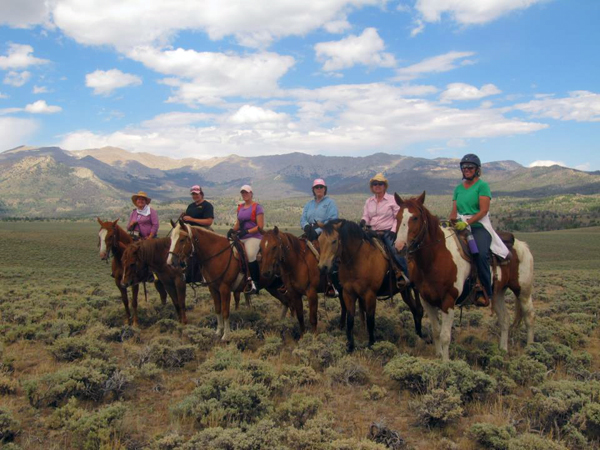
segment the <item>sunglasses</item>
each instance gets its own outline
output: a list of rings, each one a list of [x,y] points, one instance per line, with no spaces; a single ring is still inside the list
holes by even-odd
[[[315,188],[313,189],[323,189],[326,187],[322,185],[318,185],[313,187]]]
[[[191,195],[193,196],[198,195],[202,195],[201,191],[200,193],[196,192],[192,192]]]
[[[383,182],[379,182],[375,181],[377,182],[373,182],[372,181],[371,186],[385,186],[385,183]]]
[[[239,192],[241,192],[241,194],[247,194],[250,192],[243,190]]]
[[[475,170],[477,166],[473,165],[463,165],[461,168],[461,170]]]

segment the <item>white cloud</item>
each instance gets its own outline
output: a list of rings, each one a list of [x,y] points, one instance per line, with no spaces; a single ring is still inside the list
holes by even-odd
[[[2,0],[0,3],[0,25],[7,25],[16,28],[24,28],[43,23],[48,20],[48,16],[52,2],[48,1],[34,0]]]
[[[461,24],[483,24],[494,20],[513,11],[525,9],[537,3],[540,3],[547,0],[417,0],[415,8],[420,14],[423,20],[427,22],[439,22],[445,13],[453,20]]]
[[[569,93],[569,97],[561,98],[555,98],[552,96],[543,96],[537,100],[533,100],[527,103],[516,104],[513,108],[527,112],[531,114],[535,117],[542,117],[565,121],[592,122],[600,122],[600,94],[587,91],[574,91]]]
[[[41,94],[50,92],[47,87],[34,85],[32,92],[34,94]]]
[[[3,80],[4,84],[10,85],[16,87],[20,87],[27,83],[31,76],[31,73],[27,71],[19,72],[13,71],[9,71]]]
[[[555,165],[566,167],[565,163],[560,161],[546,160],[537,160],[530,163],[528,167],[549,167]]]
[[[295,63],[294,58],[269,52],[263,52],[242,56],[235,54],[214,53],[180,49],[164,51],[149,47],[139,47],[127,54],[133,59],[143,63],[147,67],[160,73],[174,76],[162,81],[174,88],[174,94],[168,101],[184,103],[190,105],[219,103],[222,98],[235,96],[250,97],[271,96],[276,95],[279,89],[278,81]]]
[[[5,150],[27,143],[27,141],[31,139],[38,128],[38,125],[36,121],[31,119],[26,119],[11,117],[0,117],[0,136],[2,136],[2,148]]]
[[[86,75],[86,86],[94,89],[94,94],[99,95],[107,95],[112,93],[116,89],[131,86],[136,86],[142,84],[141,78],[132,74],[124,73],[117,69],[112,69],[107,71],[97,70]]]
[[[447,103],[457,100],[477,100],[489,96],[501,93],[501,92],[494,84],[487,84],[482,86],[481,89],[471,85],[463,83],[452,83],[447,85],[447,89],[440,95],[440,102]]]
[[[414,28],[412,29],[410,34],[412,38],[413,37],[419,34],[424,31],[425,26],[424,22],[422,20],[416,19],[415,22]]]
[[[49,114],[56,113],[62,111],[62,108],[59,106],[48,105],[45,100],[39,100],[31,104],[26,105],[25,111],[36,114]]]
[[[249,105],[244,105],[229,118],[229,122],[238,125],[248,124],[267,123],[288,121],[289,119],[288,115],[284,113],[278,113],[272,110],[264,109],[260,107]]]
[[[590,171],[591,167],[591,163],[587,162],[575,166],[574,168],[578,170],[585,171]]]
[[[448,53],[425,59],[420,62],[410,66],[398,69],[396,80],[409,80],[414,79],[429,73],[437,73],[449,71],[461,66],[472,64],[472,61],[465,59],[475,54],[474,52],[462,52],[452,51]]]
[[[352,35],[338,41],[322,42],[315,45],[316,55],[318,60],[324,62],[323,70],[328,71],[334,71],[349,68],[357,64],[361,64],[372,67],[393,67],[396,63],[393,55],[389,53],[384,52],[385,44],[375,28],[366,28],[360,36]]]
[[[144,0],[129,0],[125,3],[121,0],[58,0],[53,12],[54,21],[65,33],[81,43],[93,45],[113,45],[123,51],[139,45],[165,45],[179,30],[197,30],[206,32],[211,40],[219,40],[233,35],[239,44],[254,47],[265,47],[275,40],[288,36],[302,36],[311,31],[324,27],[337,32],[347,28],[347,15],[352,11],[370,5],[383,5],[387,0],[320,0],[257,2],[242,0],[171,0],[167,2],[156,2]]]
[[[8,98],[8,95],[4,94],[0,92],[0,99],[4,99]]]
[[[15,69],[24,69],[30,66],[35,65],[45,64],[50,61],[32,56],[33,49],[30,45],[26,45],[11,43],[8,46],[8,50],[6,56],[0,56],[0,69],[4,70]]]

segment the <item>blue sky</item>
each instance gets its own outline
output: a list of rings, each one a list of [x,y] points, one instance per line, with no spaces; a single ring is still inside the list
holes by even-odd
[[[584,170],[600,170],[600,26],[600,3],[596,0],[303,0],[248,1],[244,0],[51,0],[3,0],[0,4],[0,136],[3,150],[19,145],[45,146],[56,145],[71,150],[112,146],[174,157],[250,156],[298,151],[315,154],[360,156],[379,152],[428,157],[455,157],[474,151],[485,161],[512,159],[524,165],[558,163]]]

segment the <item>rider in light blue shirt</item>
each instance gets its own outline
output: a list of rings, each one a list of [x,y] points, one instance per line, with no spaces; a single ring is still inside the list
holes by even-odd
[[[314,198],[305,205],[300,222],[302,228],[307,234],[310,240],[316,239],[322,230],[319,228],[315,228],[316,236],[312,235],[312,233],[307,231],[313,223],[318,222],[325,223],[338,218],[338,211],[337,206],[334,200],[327,196],[327,185],[323,179],[318,178],[314,180],[312,189]]]

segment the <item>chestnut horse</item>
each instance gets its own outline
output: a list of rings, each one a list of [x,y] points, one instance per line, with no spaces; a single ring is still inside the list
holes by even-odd
[[[354,344],[353,331],[356,301],[358,299],[366,313],[367,328],[369,336],[369,346],[374,344],[375,314],[378,293],[383,288],[389,291],[388,278],[389,262],[373,242],[374,237],[365,233],[358,224],[344,219],[336,219],[329,222],[322,227],[323,231],[319,237],[320,252],[320,260],[318,266],[322,271],[332,270],[335,258],[339,258],[339,277],[343,290],[343,297],[347,312],[347,325],[346,329],[348,344],[348,351],[354,351]],[[421,322],[423,315],[423,309],[417,298],[417,294],[409,287],[400,292],[404,301],[409,307],[413,315],[416,333],[422,338]],[[396,283],[392,283],[392,294],[398,293]]]
[[[400,208],[397,215],[398,229],[395,245],[398,250],[406,248],[410,277],[419,291],[423,305],[431,322],[436,353],[445,360],[449,360],[449,348],[456,301],[461,295],[471,271],[470,264],[461,257],[457,243],[453,236],[454,230],[441,227],[438,218],[432,215],[424,205],[425,191],[419,197],[404,200],[395,193],[395,199]],[[512,290],[516,298],[516,314],[513,327],[517,326],[524,318],[527,330],[527,344],[533,343],[533,323],[534,313],[532,300],[533,276],[533,257],[526,243],[515,239],[510,261],[507,265],[497,266],[492,300],[493,309],[497,315],[500,328],[500,348],[508,350],[509,318],[505,303],[504,296],[507,288]],[[437,315],[441,309],[441,325]]]
[[[147,279],[151,273],[155,274],[170,296],[181,324],[187,324],[185,301],[186,297],[186,288],[185,279],[181,271],[167,265],[166,260],[170,246],[170,238],[157,238],[135,242],[126,248],[122,255],[123,273],[120,282],[123,288],[137,284]]]
[[[175,267],[185,266],[191,263],[191,258],[196,258],[195,266],[200,270],[208,287],[214,302],[217,325],[216,336],[222,336],[222,341],[228,341],[231,333],[229,316],[230,310],[231,292],[238,293],[243,291],[246,283],[246,276],[239,263],[239,256],[232,243],[224,236],[202,227],[192,227],[180,220],[171,232],[171,243],[166,260],[168,265]],[[283,295],[273,288],[266,289],[286,306],[287,303]]]
[[[302,334],[305,330],[302,299],[303,295],[307,296],[309,304],[310,319],[312,331],[316,332],[317,324],[318,292],[324,293],[327,286],[326,276],[321,276],[318,266],[317,258],[308,247],[307,243],[289,233],[280,232],[277,226],[272,230],[264,232],[260,243],[261,263],[261,275],[265,278],[269,279],[277,274],[281,277],[284,285],[287,289],[290,307],[296,314]]]
[[[123,273],[123,268],[121,260],[124,251],[133,241],[129,234],[117,224],[119,220],[105,222],[98,218],[97,219],[101,227],[99,233],[99,255],[102,260],[109,261],[112,252],[113,257],[111,275],[114,279],[115,283],[121,294],[121,298],[125,309],[128,324],[138,326],[137,304],[139,284],[132,285],[132,299],[131,304],[133,311],[133,318],[130,311],[127,289],[121,286],[121,280]],[[164,304],[166,300],[167,293],[161,283],[158,281],[155,285]]]

